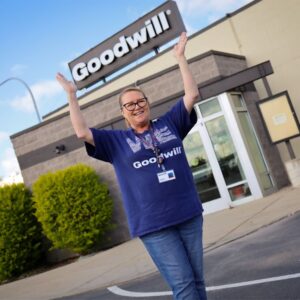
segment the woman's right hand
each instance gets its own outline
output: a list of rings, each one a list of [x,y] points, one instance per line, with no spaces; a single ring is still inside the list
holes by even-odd
[[[67,94],[76,94],[77,88],[75,84],[71,81],[67,80],[61,73],[57,73],[56,78],[57,80],[63,88]]]

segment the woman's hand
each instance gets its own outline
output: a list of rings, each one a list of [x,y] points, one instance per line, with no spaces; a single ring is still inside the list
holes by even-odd
[[[177,60],[181,58],[185,53],[185,48],[187,41],[187,39],[186,32],[182,32],[184,33],[181,33],[178,43],[175,45],[173,50],[174,52],[174,54]]]
[[[63,88],[67,94],[76,94],[77,88],[73,82],[66,79],[61,73],[57,73],[56,78],[57,80]]]

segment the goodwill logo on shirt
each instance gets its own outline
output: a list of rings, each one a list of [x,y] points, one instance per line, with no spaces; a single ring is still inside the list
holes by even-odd
[[[143,145],[145,149],[151,149],[153,148],[151,135],[147,134],[144,138],[145,142],[140,139],[141,138],[135,137],[135,141],[133,141],[129,138],[125,139],[133,152],[135,153],[141,150],[142,145]],[[171,133],[171,132],[166,125],[165,127],[164,127],[160,129],[155,129],[153,133],[157,141],[161,144],[165,143],[174,139],[177,139],[175,135]],[[152,158],[141,161],[137,161],[133,163],[134,168],[140,168],[157,162],[157,158],[155,157],[150,157]],[[178,155],[182,153],[182,151],[181,147],[175,147],[170,151],[162,153],[165,159],[168,158]]]
[[[157,162],[157,158],[155,157],[151,157],[150,159],[146,159],[142,161],[135,161],[133,164],[134,168],[136,168],[137,169],[150,164],[153,164]],[[161,153],[164,157],[165,159],[168,158],[178,155],[182,153],[182,151],[181,147],[175,147],[170,151],[169,151]]]

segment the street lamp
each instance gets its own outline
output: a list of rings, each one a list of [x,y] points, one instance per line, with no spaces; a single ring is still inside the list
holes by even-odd
[[[26,82],[19,78],[15,77],[11,77],[7,79],[0,83],[0,86],[11,80],[16,80],[20,82],[25,86],[29,93],[32,99],[32,101],[34,105],[35,110],[38,118],[39,123],[41,123],[41,118],[39,113],[38,110],[36,102],[32,92],[28,85],[27,86]]]

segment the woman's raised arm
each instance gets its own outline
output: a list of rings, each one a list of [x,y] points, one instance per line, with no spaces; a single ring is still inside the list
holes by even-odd
[[[93,135],[86,122],[80,109],[80,107],[78,103],[77,96],[76,97],[77,88],[73,82],[66,79],[61,73],[57,73],[56,78],[65,91],[66,92],[69,104],[71,122],[76,134],[78,138],[83,140],[88,143],[94,145]]]
[[[184,98],[183,96],[185,106],[188,112],[191,112],[196,101],[198,100],[199,96],[199,91],[196,83],[190,69],[185,56],[185,48],[187,41],[187,37],[185,32],[183,32],[180,36],[178,43],[174,46],[174,54],[178,62],[182,78],[184,87],[184,94],[185,92]]]

